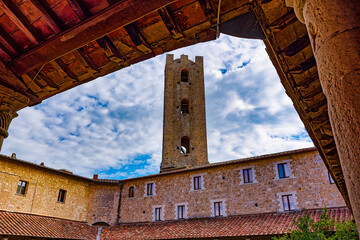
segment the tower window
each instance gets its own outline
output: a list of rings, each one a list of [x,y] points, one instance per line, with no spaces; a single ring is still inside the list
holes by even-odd
[[[189,74],[188,70],[184,69],[181,71],[181,82],[188,82],[188,78]]]
[[[134,188],[132,185],[129,189],[129,192],[128,196],[129,198],[133,198],[134,196]]]
[[[181,102],[181,113],[184,114],[188,114],[189,112],[189,101],[185,99],[184,98]]]
[[[180,149],[182,154],[186,154],[190,153],[190,139],[187,137],[182,137],[181,140],[181,149]]]

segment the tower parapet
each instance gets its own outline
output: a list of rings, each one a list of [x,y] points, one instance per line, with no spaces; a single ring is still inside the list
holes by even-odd
[[[199,56],[195,57],[195,62],[191,61],[186,55],[181,55],[180,59],[174,59],[173,55],[169,54],[166,56],[165,77],[164,104],[163,139],[162,161],[160,169],[161,172],[167,171],[175,169],[208,164],[207,148],[206,127],[204,82],[203,57]]]

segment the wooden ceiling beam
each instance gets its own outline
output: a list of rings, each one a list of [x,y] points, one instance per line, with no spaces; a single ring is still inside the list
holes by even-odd
[[[0,0],[0,7],[4,12],[18,27],[27,37],[32,43],[36,44],[42,40],[42,37],[38,32],[30,23],[28,20],[18,8],[11,0]]]
[[[97,72],[100,72],[99,68],[98,68],[94,62],[90,57],[90,56],[87,55],[82,48],[79,48],[78,50],[77,48],[77,52],[86,63],[91,69]]]
[[[162,19],[167,29],[173,37],[175,39],[180,39],[184,38],[184,35],[180,27],[175,20],[173,16],[171,11],[168,6],[158,10],[158,13]]]
[[[118,1],[115,5],[110,6],[80,23],[65,31],[58,34],[41,45],[18,57],[12,61],[8,63],[9,68],[13,70],[16,74],[21,75],[34,69],[65,54],[81,47],[121,27],[131,23],[145,15],[155,11],[175,1],[173,0],[149,0],[145,1],[140,4],[135,0],[126,0],[122,1]]]
[[[41,101],[36,94],[31,91],[23,81],[22,79],[16,76],[6,67],[2,61],[0,61],[0,84],[8,88],[25,96],[29,98],[30,102],[29,101],[29,105],[34,105],[40,103]]]
[[[91,15],[91,14],[85,6],[81,0],[66,0],[67,2],[74,11],[78,17],[82,20],[83,20]]]
[[[54,32],[56,34],[64,30],[64,26],[59,20],[50,7],[47,1],[41,0],[30,0],[33,5],[38,9],[41,14],[41,15]]]
[[[22,51],[22,49],[17,43],[8,33],[8,32],[4,31],[6,30],[0,25],[0,35],[11,48],[18,54],[20,54]]]

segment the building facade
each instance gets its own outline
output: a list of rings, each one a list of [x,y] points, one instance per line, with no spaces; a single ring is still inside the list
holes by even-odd
[[[238,221],[246,222],[246,216],[256,215],[261,223],[266,216],[283,216],[286,220],[294,216],[288,213],[300,213],[310,211],[318,212],[325,207],[331,208],[334,214],[339,211],[344,216],[351,217],[344,201],[319,154],[314,147],[211,164],[208,163],[207,154],[203,63],[202,57],[196,57],[194,62],[184,55],[174,61],[173,55],[168,55],[166,60],[165,77],[163,156],[159,174],[123,180],[110,180],[98,179],[97,174],[91,179],[75,175],[67,170],[58,170],[20,160],[15,157],[0,156],[0,236],[30,236],[20,231],[14,233],[4,227],[12,217],[28,219],[30,214],[33,222],[27,226],[35,226],[37,221],[50,222],[49,218],[58,218],[66,226],[71,225],[78,229],[88,229],[80,234],[78,239],[106,238],[104,239],[166,239],[179,238],[179,235],[157,235],[156,229],[166,229],[171,225],[172,230],[194,228],[193,232],[181,236],[187,239],[193,239],[192,234],[205,236],[211,239],[219,237],[219,231],[202,235],[196,229],[195,225],[209,224],[210,228],[221,228],[223,222],[236,227]],[[241,240],[247,233],[229,230],[223,237],[233,237]],[[281,234],[292,229],[289,227],[282,232],[271,231],[266,234]],[[258,237],[252,239],[270,239]],[[49,235],[38,235],[44,238]],[[60,235],[55,238],[66,238]],[[20,224],[19,229],[25,227]],[[97,235],[90,234],[97,231]]]

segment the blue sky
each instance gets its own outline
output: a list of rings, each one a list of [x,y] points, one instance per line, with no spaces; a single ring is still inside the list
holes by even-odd
[[[147,61],[131,66],[55,96],[34,107],[21,110],[18,117],[10,124],[9,136],[4,142],[2,153],[8,155],[15,152],[18,158],[35,163],[44,162],[46,166],[59,169],[64,168],[87,177],[98,174],[100,178],[122,179],[150,174],[158,173],[161,160],[164,74],[165,53]],[[286,95],[274,68],[267,55],[263,41],[240,39],[223,35],[215,41],[199,44],[171,52],[178,59],[182,53],[194,60],[196,56],[204,56],[207,130],[209,162],[216,162],[237,159],[257,155],[313,146],[290,100]]]

